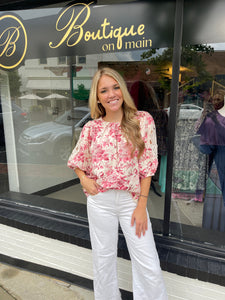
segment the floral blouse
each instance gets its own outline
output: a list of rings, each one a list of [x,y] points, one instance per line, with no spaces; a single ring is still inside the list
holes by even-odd
[[[72,169],[78,168],[84,171],[88,177],[95,180],[100,186],[99,192],[104,192],[109,189],[128,190],[132,195],[134,200],[137,201],[140,194],[140,179],[149,176],[153,176],[156,171],[158,165],[156,133],[154,121],[152,117],[148,112],[138,111],[136,115],[140,122],[141,135],[145,143],[145,149],[141,157],[138,160],[138,150],[135,151],[132,158],[129,145],[121,130],[120,122],[108,122],[100,118],[89,122],[84,126],[77,144],[69,158],[68,162],[68,166]]]

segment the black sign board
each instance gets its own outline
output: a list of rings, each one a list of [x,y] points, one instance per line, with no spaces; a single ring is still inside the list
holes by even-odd
[[[174,8],[174,2],[167,2],[163,5],[155,1],[151,3],[143,2],[113,5],[97,5],[93,2],[87,3],[73,3],[57,11],[54,8],[24,11],[19,11],[15,14],[10,12],[0,15],[0,67],[6,69],[12,69],[18,67],[25,58],[36,58],[47,57],[68,56],[115,52],[124,51],[143,50],[151,48],[171,46],[173,38]]]

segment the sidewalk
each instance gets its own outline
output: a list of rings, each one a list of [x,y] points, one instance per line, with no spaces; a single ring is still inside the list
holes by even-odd
[[[0,263],[0,300],[94,300],[93,291],[87,290],[63,281],[47,276],[28,271],[4,264]],[[164,272],[164,277],[167,289],[169,300],[225,300],[225,287],[210,283],[189,278],[166,272]]]
[[[0,263],[0,300],[94,300],[93,292],[76,286],[69,283],[58,280],[51,277],[46,276],[27,271],[7,265]]]

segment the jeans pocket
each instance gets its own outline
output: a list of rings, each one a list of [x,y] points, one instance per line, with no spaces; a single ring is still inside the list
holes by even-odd
[[[88,201],[96,201],[97,197],[98,199],[100,195],[104,193],[98,192],[97,194],[93,195],[88,195],[87,200]]]

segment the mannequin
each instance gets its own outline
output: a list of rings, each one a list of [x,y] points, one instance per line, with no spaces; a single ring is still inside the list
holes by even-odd
[[[202,153],[210,155],[215,162],[219,176],[224,203],[225,205],[225,105],[221,109],[211,112],[207,114],[205,119],[201,125],[197,133],[200,134],[200,150]]]
[[[211,100],[215,110],[207,114],[199,128],[197,133],[200,134],[200,151],[205,154],[208,154],[209,162],[209,176],[207,181],[204,201],[203,218],[202,224],[204,228],[216,230],[223,232],[225,231],[225,90],[217,90]]]

